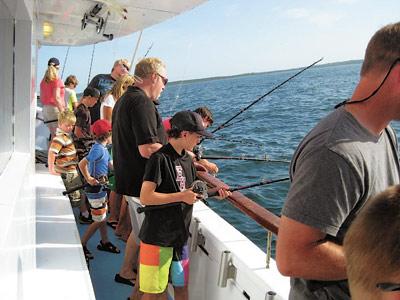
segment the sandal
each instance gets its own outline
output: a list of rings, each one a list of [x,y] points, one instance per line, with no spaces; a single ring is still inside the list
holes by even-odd
[[[90,252],[86,246],[82,246],[83,250],[86,260],[89,260],[94,258],[93,254]]]
[[[130,279],[122,277],[118,272],[117,274],[115,274],[114,280],[119,283],[128,285],[133,286],[135,285],[136,281],[136,279],[134,278]]]
[[[100,242],[97,246],[97,249],[101,251],[104,251],[112,253],[120,253],[120,250],[114,245],[110,242],[103,243],[101,240]]]
[[[115,230],[118,224],[118,221],[107,221],[106,224],[112,228],[114,230]]]

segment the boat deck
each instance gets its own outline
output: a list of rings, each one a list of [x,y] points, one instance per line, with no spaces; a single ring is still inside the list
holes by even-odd
[[[98,231],[86,245],[95,257],[90,262],[90,272],[87,267],[80,241],[80,237],[89,225],[81,225],[75,221],[79,213],[79,209],[75,211],[71,208],[68,197],[61,195],[64,188],[60,177],[51,175],[43,165],[38,165],[35,176],[36,192],[36,268],[29,276],[30,288],[28,292],[34,295],[28,299],[53,299],[56,294],[56,299],[127,299],[133,287],[114,282],[114,277],[122,265],[125,247],[125,242],[117,238],[111,228],[107,226],[109,240],[122,250],[120,254],[114,254],[97,250],[97,245],[101,239]],[[220,299],[270,299],[271,294],[276,295],[273,299],[287,299],[289,288],[289,279],[280,275],[273,260],[271,260],[269,269],[265,267],[265,254],[247,238],[222,219],[214,212],[202,203],[196,203],[190,233],[202,235],[202,239],[189,239],[188,245],[201,245],[191,250],[191,280],[189,284],[190,297],[197,300]],[[234,266],[237,270],[232,278],[220,281],[220,276],[228,265]],[[224,267],[222,258],[225,253],[229,264]]]
[[[36,270],[31,274],[32,280],[32,299],[95,299],[99,300],[112,299],[126,299],[131,292],[132,287],[114,282],[114,275],[118,272],[123,260],[125,242],[117,238],[112,229],[108,227],[109,240],[122,250],[120,254],[113,254],[97,250],[96,246],[100,241],[99,231],[90,239],[87,246],[94,255],[94,259],[90,261],[90,272],[87,268],[79,237],[84,233],[88,225],[82,225],[74,221],[79,213],[78,209],[72,210],[68,198],[62,195],[63,187],[61,177],[50,175],[44,165],[36,165],[35,183],[36,187]]]

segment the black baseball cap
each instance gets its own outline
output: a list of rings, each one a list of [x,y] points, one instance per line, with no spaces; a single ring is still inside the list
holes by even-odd
[[[83,96],[86,97],[94,97],[99,98],[100,96],[100,91],[98,89],[91,87],[87,87],[84,91]]]
[[[51,58],[50,58],[48,62],[48,66],[52,65],[55,66],[59,66],[60,64],[59,60],[57,58],[53,57]]]
[[[171,129],[177,129],[183,131],[185,131],[194,132],[206,137],[210,137],[213,135],[212,134],[206,131],[203,125],[201,116],[198,114],[194,112],[190,111],[180,111],[173,116],[170,121],[171,127]]]

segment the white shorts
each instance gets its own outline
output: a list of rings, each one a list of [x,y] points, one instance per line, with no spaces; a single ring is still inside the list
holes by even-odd
[[[139,214],[136,210],[138,207],[142,207],[144,206],[140,204],[140,199],[136,197],[128,196],[125,195],[124,197],[128,203],[129,208],[129,212],[132,226],[132,231],[136,242],[138,246],[140,242],[140,241],[139,237],[138,237],[140,229],[144,219],[144,213]]]

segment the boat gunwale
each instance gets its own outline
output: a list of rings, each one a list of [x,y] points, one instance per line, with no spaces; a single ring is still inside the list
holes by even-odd
[[[278,234],[279,227],[280,221],[280,217],[276,215],[244,195],[241,193],[236,191],[231,194],[227,199],[230,203],[245,214],[255,221],[264,228],[270,231],[276,235]],[[198,171],[197,176],[202,180],[206,182],[209,186],[213,188],[219,186],[227,186],[224,182],[204,171]]]

